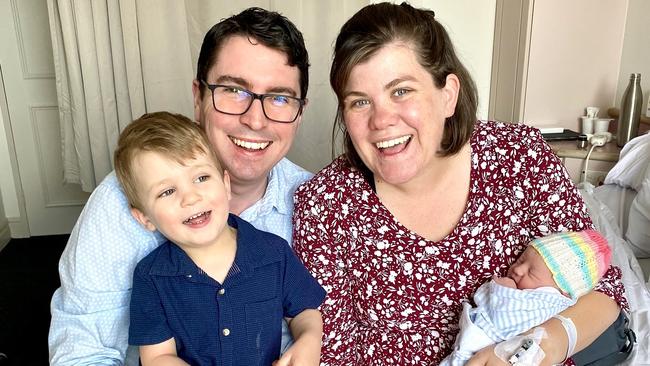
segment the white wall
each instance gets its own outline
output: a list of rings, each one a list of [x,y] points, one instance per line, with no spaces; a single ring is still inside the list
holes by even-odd
[[[527,86],[524,111],[524,122],[537,126],[562,126],[579,131],[579,116],[584,115],[584,108],[588,106],[596,106],[601,108],[601,116],[605,115],[607,108],[614,106],[619,77],[627,1],[611,0],[542,0],[534,3]],[[645,20],[650,15],[646,11]]]
[[[615,106],[620,107],[621,98],[629,81],[629,77],[631,73],[641,73],[641,82],[644,99],[642,114],[645,113],[650,93],[650,1],[646,0],[629,0],[627,15],[627,20],[625,26],[625,36],[623,44],[618,85],[615,101]]]
[[[488,112],[494,37],[494,31],[496,4],[496,0],[457,0],[453,1],[445,0],[421,0],[417,1],[410,1],[411,5],[426,7],[434,10],[437,18],[446,28],[461,60],[468,69],[478,88],[479,105],[477,113],[479,118],[483,119],[487,118]]]

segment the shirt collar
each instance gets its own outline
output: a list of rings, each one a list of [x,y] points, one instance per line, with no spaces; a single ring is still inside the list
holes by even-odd
[[[267,186],[264,194],[262,198],[251,206],[242,212],[242,216],[247,217],[249,221],[253,221],[260,216],[265,216],[271,213],[274,208],[281,214],[286,215],[292,214],[292,203],[293,196],[284,194],[281,188],[285,185],[288,184],[284,178],[283,169],[283,165],[285,158],[284,158],[275,165],[269,173]]]
[[[251,276],[256,267],[260,267],[273,262],[281,260],[280,254],[272,246],[266,245],[263,235],[268,234],[255,229],[252,225],[233,214],[229,214],[228,221],[228,225],[237,229],[237,250],[234,261],[237,265],[242,275],[242,279]],[[195,281],[199,281],[203,272],[180,247],[167,240],[161,247],[156,256],[149,273],[152,275],[165,276],[185,276]],[[226,282],[231,281],[230,277]]]
[[[199,274],[201,271],[183,250],[171,241],[164,242],[157,252],[149,273],[152,275],[167,276],[190,276]]]

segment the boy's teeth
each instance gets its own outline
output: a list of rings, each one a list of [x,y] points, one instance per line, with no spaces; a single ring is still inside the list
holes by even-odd
[[[271,142],[260,142],[262,143],[255,142],[251,142],[242,140],[235,138],[230,139],[237,145],[244,148],[254,150],[261,150],[267,147],[270,143]]]
[[[184,223],[188,223],[207,214],[207,212],[202,212],[194,215],[185,220]]]
[[[389,148],[406,142],[413,136],[411,135],[406,135],[401,137],[390,140],[382,141],[376,143],[376,147],[381,149],[385,148]]]

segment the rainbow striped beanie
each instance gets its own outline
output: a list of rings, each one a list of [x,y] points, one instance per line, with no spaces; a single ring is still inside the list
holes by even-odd
[[[552,273],[554,280],[560,289],[572,298],[576,299],[592,290],[610,266],[611,252],[606,239],[596,230],[587,230],[579,232],[566,232],[553,234],[542,238],[535,239],[530,243],[539,253]]]

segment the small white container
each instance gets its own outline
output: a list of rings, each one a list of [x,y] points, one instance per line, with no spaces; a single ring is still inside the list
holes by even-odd
[[[586,116],[581,116],[582,123],[581,126],[581,130],[582,134],[593,134],[594,132],[594,118]]]
[[[595,120],[594,124],[593,133],[595,134],[608,132],[610,122],[614,119],[610,118],[599,118]]]

